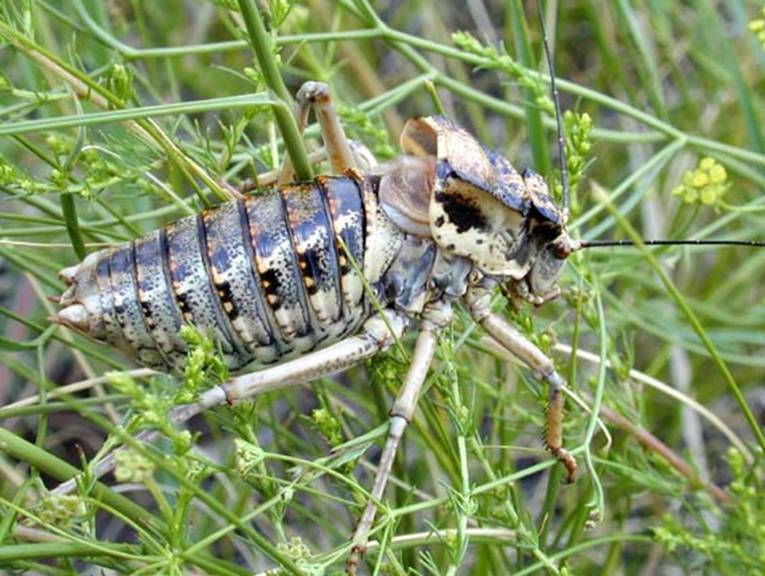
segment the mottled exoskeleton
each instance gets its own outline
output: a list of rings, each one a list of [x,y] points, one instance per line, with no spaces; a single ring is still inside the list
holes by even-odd
[[[377,178],[320,177],[313,182],[276,188],[181,219],[142,238],[89,255],[81,264],[62,273],[72,284],[60,301],[67,306],[57,317],[93,337],[110,343],[150,367],[182,369],[186,356],[185,345],[178,332],[185,322],[211,334],[219,345],[229,368],[237,372],[252,363],[266,364],[287,360],[338,340],[358,329],[360,322],[369,316],[370,304],[358,269],[350,261],[357,262],[372,285],[382,291],[383,273],[393,259],[401,235],[380,212],[377,196]]]
[[[274,388],[305,381],[340,370],[378,352],[409,327],[420,330],[412,364],[391,412],[391,426],[372,493],[374,501],[382,496],[398,442],[415,409],[416,400],[435,351],[435,333],[450,321],[452,304],[460,299],[489,334],[528,364],[550,387],[546,445],[574,476],[575,462],[562,446],[561,427],[563,382],[546,356],[503,319],[490,313],[489,302],[496,288],[539,305],[557,294],[556,282],[568,254],[576,247],[565,231],[565,215],[550,198],[544,180],[530,169],[519,173],[504,157],[486,147],[450,120],[437,116],[409,120],[400,139],[404,155],[387,165],[363,172],[334,114],[326,85],[308,82],[299,93],[301,125],[305,123],[309,106],[316,110],[334,174],[306,183],[279,185],[176,222],[132,242],[91,254],[80,264],[61,272],[70,285],[62,298],[57,321],[118,347],[148,366],[182,369],[186,348],[178,333],[183,322],[209,332],[219,345],[231,370],[281,363],[235,379],[208,393],[200,406],[244,398],[255,385]],[[376,509],[370,501],[354,538],[361,552]],[[384,308],[385,319],[375,312],[374,299]],[[352,569],[359,557],[349,560]]]

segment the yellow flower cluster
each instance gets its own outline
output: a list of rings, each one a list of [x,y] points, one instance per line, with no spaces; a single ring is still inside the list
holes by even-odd
[[[749,23],[749,29],[754,33],[755,33],[765,49],[765,5],[762,9],[762,18],[755,19]]]
[[[725,167],[712,158],[706,157],[701,160],[696,168],[685,173],[681,184],[672,191],[673,195],[680,196],[683,202],[688,204],[701,203],[708,205],[714,205],[720,200],[728,188],[727,181],[727,173]]]

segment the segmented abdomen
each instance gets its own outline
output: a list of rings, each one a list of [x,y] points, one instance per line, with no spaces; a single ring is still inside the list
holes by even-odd
[[[321,178],[309,184],[290,186],[219,206],[199,215],[187,217],[132,242],[90,255],[73,273],[73,284],[62,298],[62,305],[81,304],[87,311],[87,334],[131,352],[142,364],[182,369],[187,347],[179,335],[182,324],[188,323],[210,334],[219,345],[229,367],[237,371],[253,361],[268,363],[298,355],[340,338],[356,329],[368,311],[360,272],[363,268],[366,230],[365,205],[366,184],[350,178]],[[65,323],[72,315],[63,310],[59,316]]]

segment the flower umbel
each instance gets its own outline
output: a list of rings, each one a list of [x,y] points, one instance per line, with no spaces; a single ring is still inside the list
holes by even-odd
[[[680,196],[684,203],[693,204],[699,203],[711,206],[719,203],[728,188],[726,168],[711,157],[707,157],[702,159],[694,170],[688,171],[683,176],[682,183],[673,190],[673,195]]]

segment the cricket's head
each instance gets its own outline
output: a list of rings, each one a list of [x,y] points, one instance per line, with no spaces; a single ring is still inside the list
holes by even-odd
[[[573,245],[565,230],[565,215],[551,199],[544,178],[530,170],[519,173],[506,158],[480,144],[473,136],[450,120],[436,116],[409,120],[401,136],[401,146],[408,155],[381,180],[380,195],[383,206],[394,221],[408,232],[432,238],[442,251],[469,259],[480,272],[504,285],[513,284],[515,292],[535,303],[541,303],[557,293],[555,285]]]

